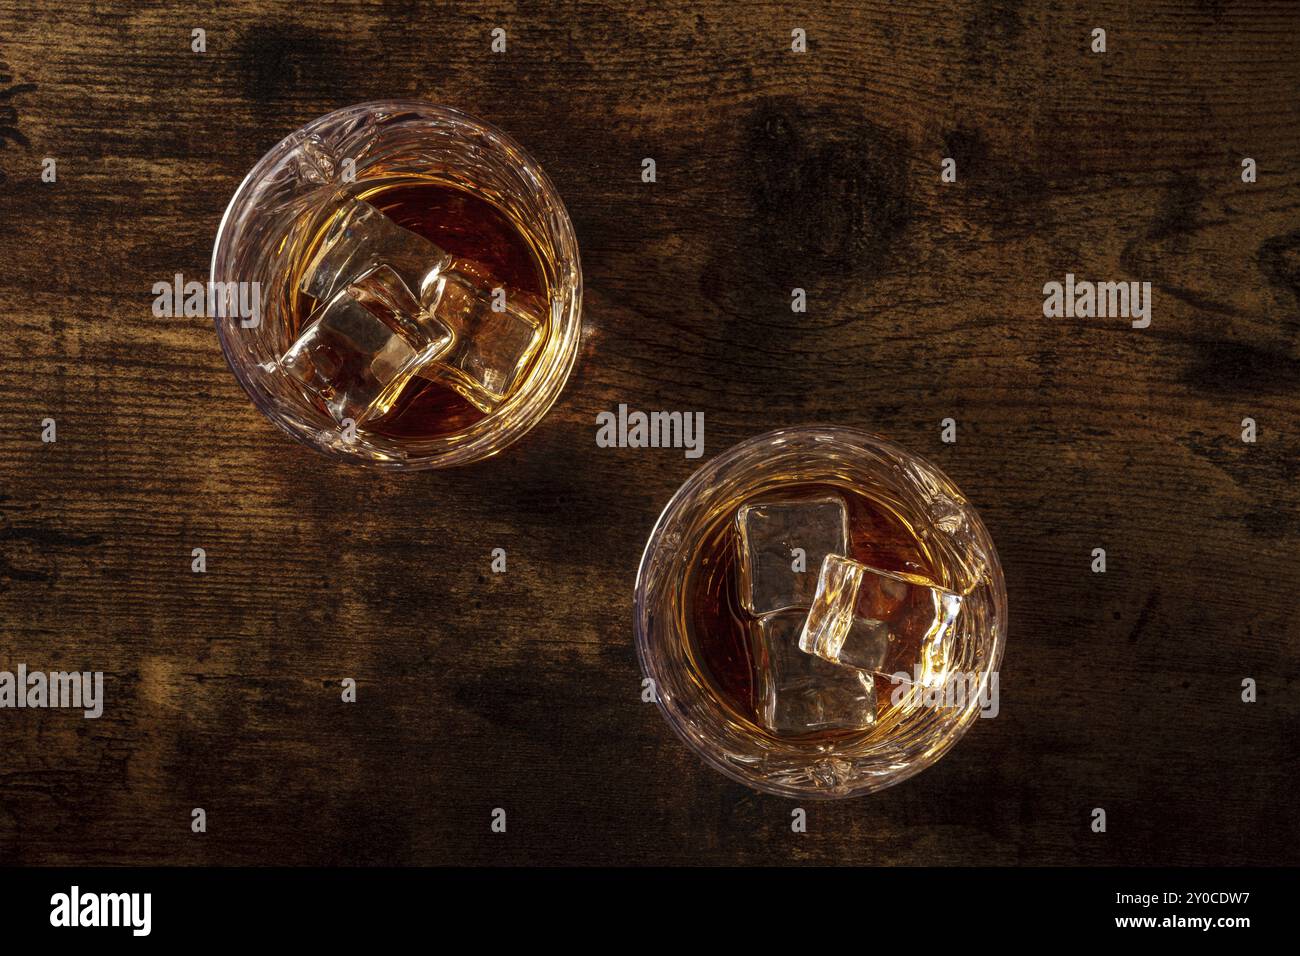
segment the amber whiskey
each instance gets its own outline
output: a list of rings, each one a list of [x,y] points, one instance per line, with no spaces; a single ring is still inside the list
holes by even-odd
[[[365,183],[365,188],[350,198],[371,204],[398,225],[426,239],[454,258],[458,269],[471,276],[485,289],[502,288],[511,296],[524,295],[544,304],[551,296],[547,265],[528,226],[516,221],[489,200],[466,189],[437,180],[408,176]],[[387,412],[364,425],[369,433],[392,438],[430,439],[462,432],[486,418],[489,413],[445,382],[417,375],[406,384]],[[288,340],[292,341],[309,322],[321,303],[301,289],[300,277],[326,238],[331,212],[329,208],[316,211],[318,225],[287,253],[290,260]],[[542,309],[542,341],[532,360],[544,352],[550,330]],[[516,388],[528,379],[528,369],[518,376]]]
[[[757,687],[761,662],[755,658],[754,616],[745,610],[740,599],[740,537],[735,517],[745,503],[776,499],[784,501],[821,500],[831,495],[843,499],[848,511],[848,556],[877,569],[931,579],[936,576],[936,557],[912,531],[904,519],[886,503],[872,498],[857,488],[826,483],[799,483],[782,485],[730,502],[720,510],[691,559],[685,587],[686,632],[691,642],[690,653],[717,696],[737,715],[760,733],[762,725]],[[887,675],[874,675],[878,710],[888,706],[892,684]],[[892,656],[900,661],[921,653],[919,645],[914,648],[898,648]],[[819,568],[810,566],[804,573],[816,576]]]

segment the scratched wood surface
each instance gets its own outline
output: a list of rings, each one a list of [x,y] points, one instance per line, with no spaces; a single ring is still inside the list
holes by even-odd
[[[481,4],[460,10],[364,3],[0,3],[0,668],[104,670],[105,715],[0,709],[0,863],[575,863],[1098,864],[1298,862],[1296,807],[1300,494],[1300,11],[1285,3],[840,3],[796,12],[780,4]],[[790,833],[791,801],[755,794],[706,769],[640,697],[630,618],[635,569],[654,517],[696,466],[678,451],[597,449],[594,416],[617,405],[706,413],[706,457],[775,426],[815,422],[866,426],[939,462],[979,507],[1004,559],[1011,611],[999,718],[979,722],[951,754],[913,781],[871,798],[809,807],[808,833]],[[151,285],[176,273],[203,279],[222,209],[252,163],[284,134],[335,107],[389,95],[453,104],[508,129],[540,160],[567,201],[581,244],[587,292],[581,364],[545,422],[498,459],[456,472],[380,476],[329,463],[283,436],[254,410],[227,369],[209,321],[153,317]],[[1042,285],[1065,276],[1153,283],[1153,321],[1042,318]],[[508,810],[508,833],[489,833],[491,808]],[[343,677],[360,682],[356,705],[339,701]],[[191,548],[207,549],[207,574],[190,573]],[[942,157],[957,158],[958,182],[940,183]],[[790,53],[792,28],[808,30],[808,53]],[[490,573],[492,548],[508,550],[508,573]],[[1107,29],[1107,53],[1088,51],[1092,28]],[[494,26],[507,29],[507,53],[488,51]],[[190,832],[191,808],[206,809],[208,833]],[[957,444],[939,441],[944,417],[958,420]],[[1242,678],[1258,681],[1258,703],[1240,702]],[[640,182],[642,158],[656,158],[658,183]],[[1092,548],[1106,548],[1108,572],[1090,573]],[[793,287],[807,289],[808,313],[791,313]],[[1241,182],[1242,157],[1258,161],[1258,182]],[[1092,808],[1107,809],[1107,833],[1090,831]],[[57,182],[40,182],[42,158],[57,159]],[[206,29],[208,52],[190,52],[192,28]],[[1255,445],[1239,439],[1245,416],[1259,423]],[[57,420],[57,443],[41,443],[44,418]]]

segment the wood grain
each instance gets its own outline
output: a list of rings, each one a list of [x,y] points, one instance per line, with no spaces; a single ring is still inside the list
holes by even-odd
[[[612,863],[1069,864],[1297,863],[1300,839],[1295,811],[1300,412],[1300,12],[1287,3],[841,2],[798,12],[779,4],[482,3],[469,8],[363,3],[31,4],[0,0],[0,262],[0,667],[103,669],[108,702],[99,721],[62,711],[0,711],[0,863]],[[862,425],[938,462],[980,508],[1004,561],[1012,611],[998,719],[980,722],[950,755],[919,777],[872,798],[809,808],[809,833],[789,832],[791,801],[757,795],[704,768],[640,698],[630,610],[639,554],[659,509],[697,465],[674,451],[597,449],[594,415],[619,404],[706,413],[706,457],[774,426],[814,422]],[[245,172],[279,137],[333,108],[388,95],[452,104],[509,129],[547,169],[568,204],[581,243],[587,292],[582,357],[558,405],[538,428],[500,458],[457,472],[380,476],[329,463],[284,437],[252,408],[227,368],[208,320],[153,318],[151,285],[176,273],[205,277],[218,219]],[[1112,319],[1043,319],[1041,285],[1064,275],[1154,283],[1151,328]],[[488,832],[492,807],[508,809],[508,834]],[[507,54],[488,52],[492,27],[508,29]],[[788,52],[794,26],[808,30],[809,53]],[[939,182],[943,156],[958,159],[958,183]],[[190,548],[207,549],[208,573],[190,573]],[[939,421],[957,418],[959,442],[941,444]],[[1107,29],[1107,54],[1087,50],[1092,27]],[[359,680],[359,702],[339,702],[342,678]],[[208,833],[190,833],[190,808],[206,808]],[[509,572],[490,574],[493,547],[507,548]],[[1239,701],[1242,677],[1259,681],[1258,703]],[[1243,416],[1260,423],[1256,445],[1239,440]],[[1088,571],[1093,547],[1107,549],[1107,574]],[[792,287],[808,290],[808,313],[790,312]],[[58,182],[40,182],[41,158],[57,158]],[[58,420],[58,443],[40,442],[42,418]],[[190,52],[191,28],[207,30],[208,53]],[[1258,160],[1258,183],[1240,181],[1244,156]],[[1088,829],[1097,806],[1108,810],[1108,833]],[[640,183],[645,156],[657,161],[658,183]]]

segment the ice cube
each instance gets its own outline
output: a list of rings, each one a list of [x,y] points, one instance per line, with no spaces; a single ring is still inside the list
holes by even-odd
[[[434,243],[405,228],[368,202],[350,199],[334,215],[319,248],[304,271],[300,287],[306,293],[324,302],[353,279],[381,265],[389,267],[425,309],[453,332],[454,343],[435,365],[425,366],[420,375],[449,385],[485,412],[491,412],[510,394],[542,341],[546,316],[543,300],[522,291],[503,289],[497,294],[483,266],[470,260],[454,259]]]
[[[312,394],[318,397],[338,424],[349,418],[358,426],[387,412],[411,377],[429,362],[449,349],[454,339],[451,330],[421,308],[397,273],[387,266],[378,266],[343,287],[314,312],[307,325],[277,364]]]
[[[875,682],[870,674],[858,669],[831,663],[801,650],[798,643],[805,622],[805,611],[788,610],[766,614],[750,622],[757,677],[757,696],[760,718],[768,729],[778,735],[796,735],[827,730],[867,729],[874,724],[876,716]]]
[[[848,513],[844,500],[835,494],[814,498],[762,501],[744,505],[738,510],[740,598],[744,609],[751,614],[760,615],[793,607],[809,607],[816,591],[818,571],[826,554],[845,552],[848,539]]]
[[[491,412],[510,394],[542,341],[545,315],[540,300],[535,296],[503,289],[500,295],[476,282],[466,271],[458,267],[443,271],[425,287],[421,298],[425,308],[450,328],[456,337],[454,346],[421,374],[426,377],[444,381],[483,411]]]
[[[318,249],[304,271],[300,289],[320,301],[329,300],[343,287],[381,265],[391,268],[415,296],[423,301],[423,293],[451,262],[451,256],[435,244],[416,233],[399,225],[376,207],[364,201],[349,199],[334,214]]]
[[[839,554],[828,554],[821,565],[816,593],[798,644],[803,651],[832,663],[843,664],[887,675],[900,671],[921,675],[922,681],[947,659],[944,650],[961,607],[961,597],[917,575],[876,569]]]

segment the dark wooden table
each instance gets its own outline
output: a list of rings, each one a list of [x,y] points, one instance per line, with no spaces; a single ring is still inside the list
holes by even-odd
[[[104,670],[105,714],[0,709],[0,863],[711,863],[998,864],[1297,863],[1300,492],[1300,12],[1287,3],[841,3],[799,13],[782,5],[479,4],[463,11],[370,3],[44,4],[0,0],[0,318],[0,668]],[[758,795],[706,769],[641,698],[630,611],[639,552],[661,507],[698,465],[677,451],[596,448],[595,415],[618,405],[706,413],[706,460],[737,441],[788,423],[844,423],[882,432],[939,463],[980,508],[1004,561],[1012,611],[998,719],[980,721],[951,754],[917,778],[874,797],[808,807],[808,833],[790,832],[791,801]],[[546,421],[500,458],[459,471],[384,476],[332,464],[283,436],[253,409],[226,366],[209,320],[152,316],[153,284],[177,274],[204,280],[223,207],[255,159],[293,128],[342,105],[393,95],[451,104],[505,127],[545,166],[568,204],[583,249],[586,333],[577,371]],[[1043,318],[1043,284],[1065,277],[1153,283],[1153,320]],[[790,311],[791,288],[807,289],[807,314]],[[494,547],[508,550],[508,573],[490,573]],[[492,808],[508,810],[507,833],[489,831]],[[957,183],[940,182],[942,158],[957,159]],[[1107,30],[1107,52],[1089,51],[1093,27]],[[658,182],[641,183],[642,158],[656,159]],[[958,421],[957,444],[939,440],[945,417]],[[192,548],[206,549],[207,573],[191,573]],[[191,833],[192,808],[206,809],[207,833]],[[507,29],[507,52],[489,51],[495,26]],[[1258,182],[1242,183],[1242,158],[1257,160]],[[359,682],[356,704],[339,699],[345,677]],[[1095,547],[1107,549],[1107,573],[1089,570]],[[794,27],[808,33],[807,53],[790,52]],[[1257,421],[1258,442],[1241,441],[1243,417]],[[1258,702],[1240,700],[1245,677],[1258,681]],[[206,29],[207,52],[190,51],[194,27]],[[56,159],[57,182],[41,182],[43,158]],[[1094,807],[1107,810],[1107,832],[1090,829]],[[41,442],[44,418],[57,420],[57,442]]]

